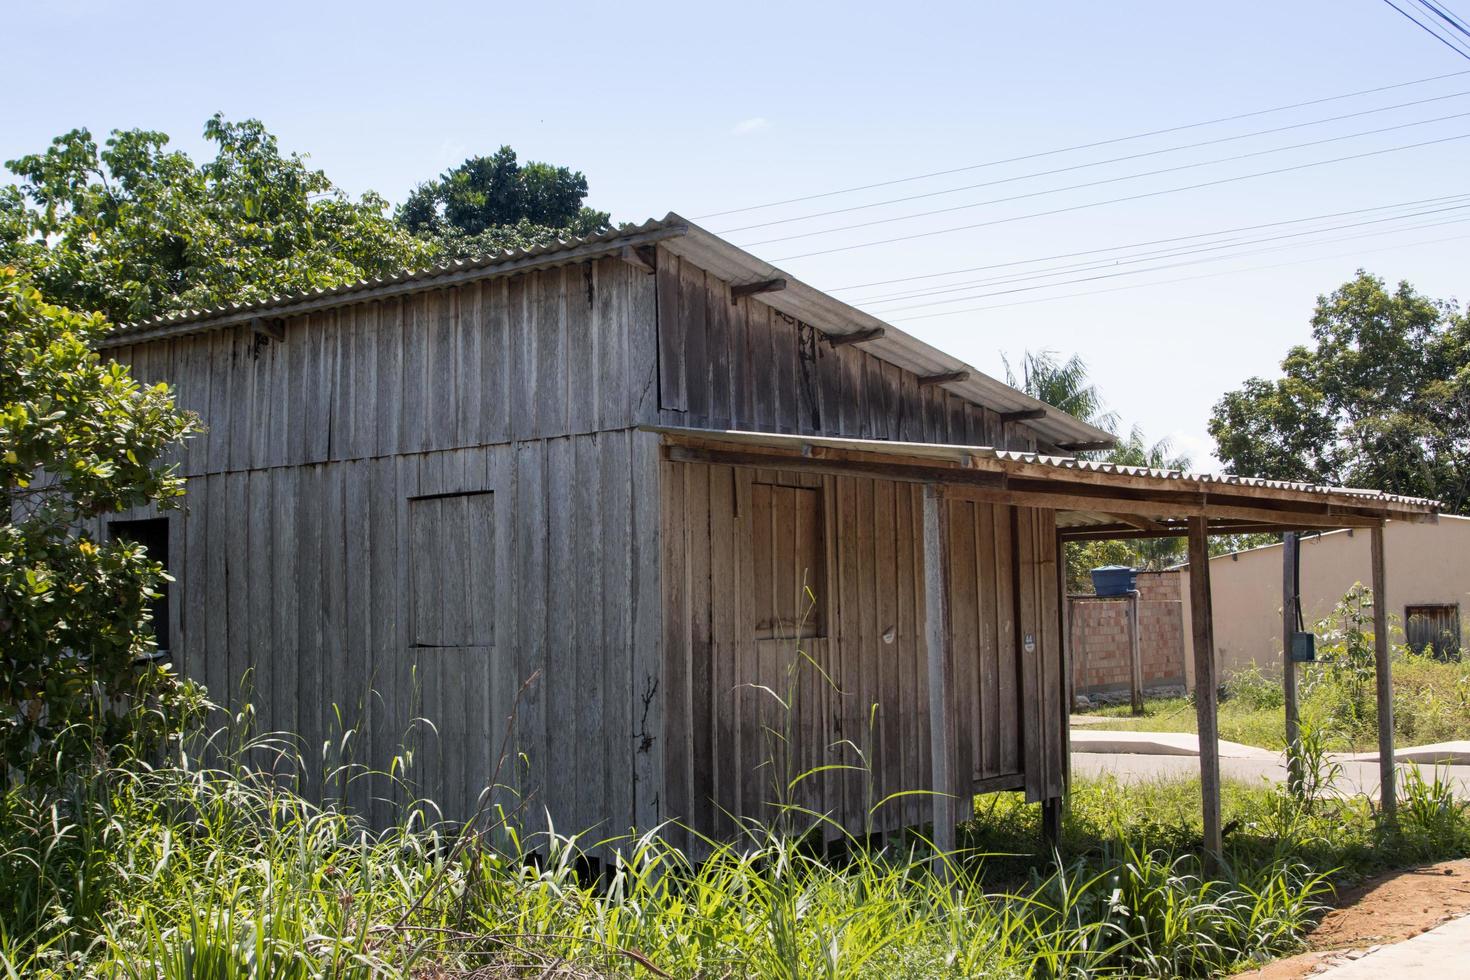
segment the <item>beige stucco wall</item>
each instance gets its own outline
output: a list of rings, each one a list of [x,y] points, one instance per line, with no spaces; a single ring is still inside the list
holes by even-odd
[[[1221,677],[1254,661],[1267,671],[1279,671],[1281,658],[1282,546],[1275,545],[1211,559],[1211,596],[1218,661]],[[1470,518],[1442,516],[1436,524],[1389,523],[1385,530],[1385,565],[1389,613],[1402,625],[1405,605],[1459,603],[1462,623],[1470,616]],[[1301,539],[1301,583],[1303,615],[1309,629],[1329,612],[1356,582],[1370,583],[1370,533],[1362,530],[1333,532]],[[1193,684],[1193,648],[1186,604],[1184,631],[1185,659],[1191,688]],[[1188,568],[1180,570],[1182,595],[1189,595]]]

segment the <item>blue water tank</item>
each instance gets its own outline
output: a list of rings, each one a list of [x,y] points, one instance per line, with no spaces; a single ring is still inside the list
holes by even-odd
[[[1137,570],[1126,566],[1112,565],[1092,569],[1090,573],[1096,595],[1101,596],[1119,596],[1128,594],[1136,589]]]

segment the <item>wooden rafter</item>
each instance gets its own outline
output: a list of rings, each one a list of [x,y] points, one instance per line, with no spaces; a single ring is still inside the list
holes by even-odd
[[[787,280],[783,278],[774,278],[756,282],[734,285],[730,287],[731,304],[736,303],[742,297],[763,293],[783,290],[787,288]]]
[[[972,376],[970,371],[965,370],[947,372],[920,376],[917,381],[920,388],[950,383],[957,383],[969,380]]]
[[[869,329],[839,334],[829,333],[825,335],[828,343],[835,347],[868,342],[882,338],[886,332],[883,327],[874,327]]]

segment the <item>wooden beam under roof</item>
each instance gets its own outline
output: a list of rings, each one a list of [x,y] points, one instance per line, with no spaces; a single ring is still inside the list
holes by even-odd
[[[927,387],[950,383],[957,383],[969,380],[972,375],[967,369],[919,376],[918,387]]]
[[[999,417],[1003,423],[1011,423],[1041,419],[1047,416],[1048,410],[1044,408],[1036,408],[1023,410],[1000,412]]]
[[[788,284],[785,278],[773,278],[755,282],[734,285],[730,286],[731,304],[735,303],[742,297],[769,292],[778,291],[786,289]]]
[[[885,329],[880,326],[869,329],[840,334],[826,333],[824,338],[834,347],[868,342],[882,338],[885,334]]]

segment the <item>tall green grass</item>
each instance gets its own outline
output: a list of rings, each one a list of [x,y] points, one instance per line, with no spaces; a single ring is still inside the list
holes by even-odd
[[[373,832],[350,812],[307,802],[289,779],[267,776],[240,761],[256,752],[289,752],[288,741],[235,740],[235,754],[203,768],[182,752],[161,766],[130,759],[80,776],[63,792],[34,795],[14,786],[0,798],[0,975],[212,978],[455,976],[739,977],[1206,976],[1292,949],[1331,893],[1327,869],[1365,866],[1388,841],[1368,809],[1348,801],[1320,801],[1312,808],[1268,787],[1228,786],[1226,871],[1208,875],[1198,856],[1197,783],[1124,786],[1107,780],[1075,787],[1060,856],[1038,851],[1037,809],[1011,794],[980,798],[958,853],[938,856],[948,874],[934,874],[935,857],[920,836],[897,835],[881,848],[848,837],[838,853],[809,846],[802,837],[750,822],[696,865],[652,834],[603,842],[552,835],[519,837],[512,813],[488,812],[466,830],[428,823],[422,806],[388,829]],[[1466,814],[1439,786],[1409,792],[1398,837],[1422,845],[1394,855],[1416,856],[1467,843]],[[587,873],[591,857],[602,859],[601,875]]]

